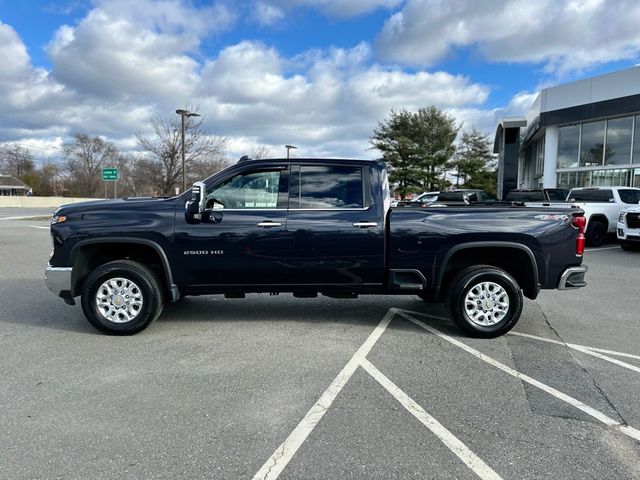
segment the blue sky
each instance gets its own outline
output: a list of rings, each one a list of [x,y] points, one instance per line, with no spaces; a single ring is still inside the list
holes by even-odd
[[[0,0],[0,52],[4,73],[0,69],[0,143],[17,143],[33,148],[36,155],[59,157],[61,145],[77,132],[103,136],[124,149],[135,149],[134,133],[147,130],[152,114],[170,115],[178,106],[195,105],[204,116],[208,133],[229,137],[229,154],[233,156],[263,146],[279,155],[283,143],[296,143],[305,155],[372,156],[366,145],[372,128],[394,108],[414,109],[433,104],[454,115],[466,128],[475,126],[492,135],[498,117],[525,113],[539,88],[637,65],[640,48],[640,3],[628,1],[585,0],[581,2],[550,0],[531,1],[461,0],[452,3],[439,0],[255,0],[236,1],[142,0],[133,3],[122,0],[14,1]]]

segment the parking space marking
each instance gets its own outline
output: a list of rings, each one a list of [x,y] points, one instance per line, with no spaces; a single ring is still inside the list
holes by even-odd
[[[632,427],[623,424],[613,419],[592,407],[566,394],[531,377],[503,364],[460,341],[449,336],[413,317],[406,310],[398,309],[397,313],[406,319],[435,335],[487,363],[516,378],[540,389],[562,401],[571,405],[604,424],[613,428],[636,440],[640,441],[640,431]],[[428,317],[431,315],[425,314],[420,314]]]
[[[434,434],[459,458],[477,475],[484,480],[502,480],[502,478],[455,436],[398,387],[365,358],[384,332],[394,316],[401,312],[396,308],[390,308],[385,316],[374,330],[296,427],[287,438],[275,451],[254,476],[253,480],[276,480],[331,406],[337,396],[347,383],[359,366],[366,371],[413,415]]]
[[[604,354],[591,347],[569,343],[524,333],[516,332],[509,332],[510,335],[513,335],[537,340],[549,343],[563,345],[575,350],[598,358],[636,372],[640,374],[640,367],[630,364]],[[640,356],[620,352],[608,351],[609,355],[614,355],[623,356],[640,359]]]
[[[365,358],[361,360],[361,366],[382,386],[410,413],[416,418],[435,435],[480,478],[488,480],[502,480],[500,476],[483,461],[452,433],[426,411],[387,377]]]
[[[337,376],[287,438],[275,451],[254,476],[252,480],[273,480],[277,478],[330,407],[337,396],[359,366],[361,361],[369,352],[383,333],[397,311],[392,307],[378,325]]]
[[[606,250],[615,249],[619,249],[622,247],[618,246],[614,246],[612,247],[601,247],[597,248],[585,249],[585,252],[594,252]]]
[[[38,226],[30,225],[31,228],[43,229],[47,229],[47,230],[51,227],[47,226]]]

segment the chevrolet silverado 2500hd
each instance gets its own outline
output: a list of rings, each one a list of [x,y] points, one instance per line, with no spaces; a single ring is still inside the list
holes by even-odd
[[[363,294],[414,294],[429,302],[446,301],[452,319],[467,335],[495,337],[511,330],[521,315],[523,295],[534,300],[541,289],[570,289],[583,287],[587,267],[582,265],[584,219],[579,211],[481,206],[438,207],[422,209],[390,208],[386,166],[380,161],[313,159],[243,160],[199,183],[179,197],[158,199],[122,199],[61,206],[50,220],[53,249],[45,274],[48,288],[71,305],[79,295],[84,314],[97,329],[110,334],[132,334],[141,331],[160,315],[165,301],[174,302],[187,295],[219,294],[238,299],[251,292],[291,292],[296,297],[326,296],[350,299]]]

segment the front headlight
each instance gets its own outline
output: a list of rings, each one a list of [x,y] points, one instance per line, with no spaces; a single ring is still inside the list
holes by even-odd
[[[50,221],[51,226],[52,225],[55,224],[62,223],[66,222],[67,218],[65,215],[53,215]]]
[[[620,213],[618,217],[618,222],[624,224],[625,222],[626,212],[620,212]]]

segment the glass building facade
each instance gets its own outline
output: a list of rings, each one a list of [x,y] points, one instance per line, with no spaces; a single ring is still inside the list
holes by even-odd
[[[558,188],[608,186],[631,186],[640,187],[640,114],[635,114],[581,122],[558,126],[558,142],[556,171]]]

